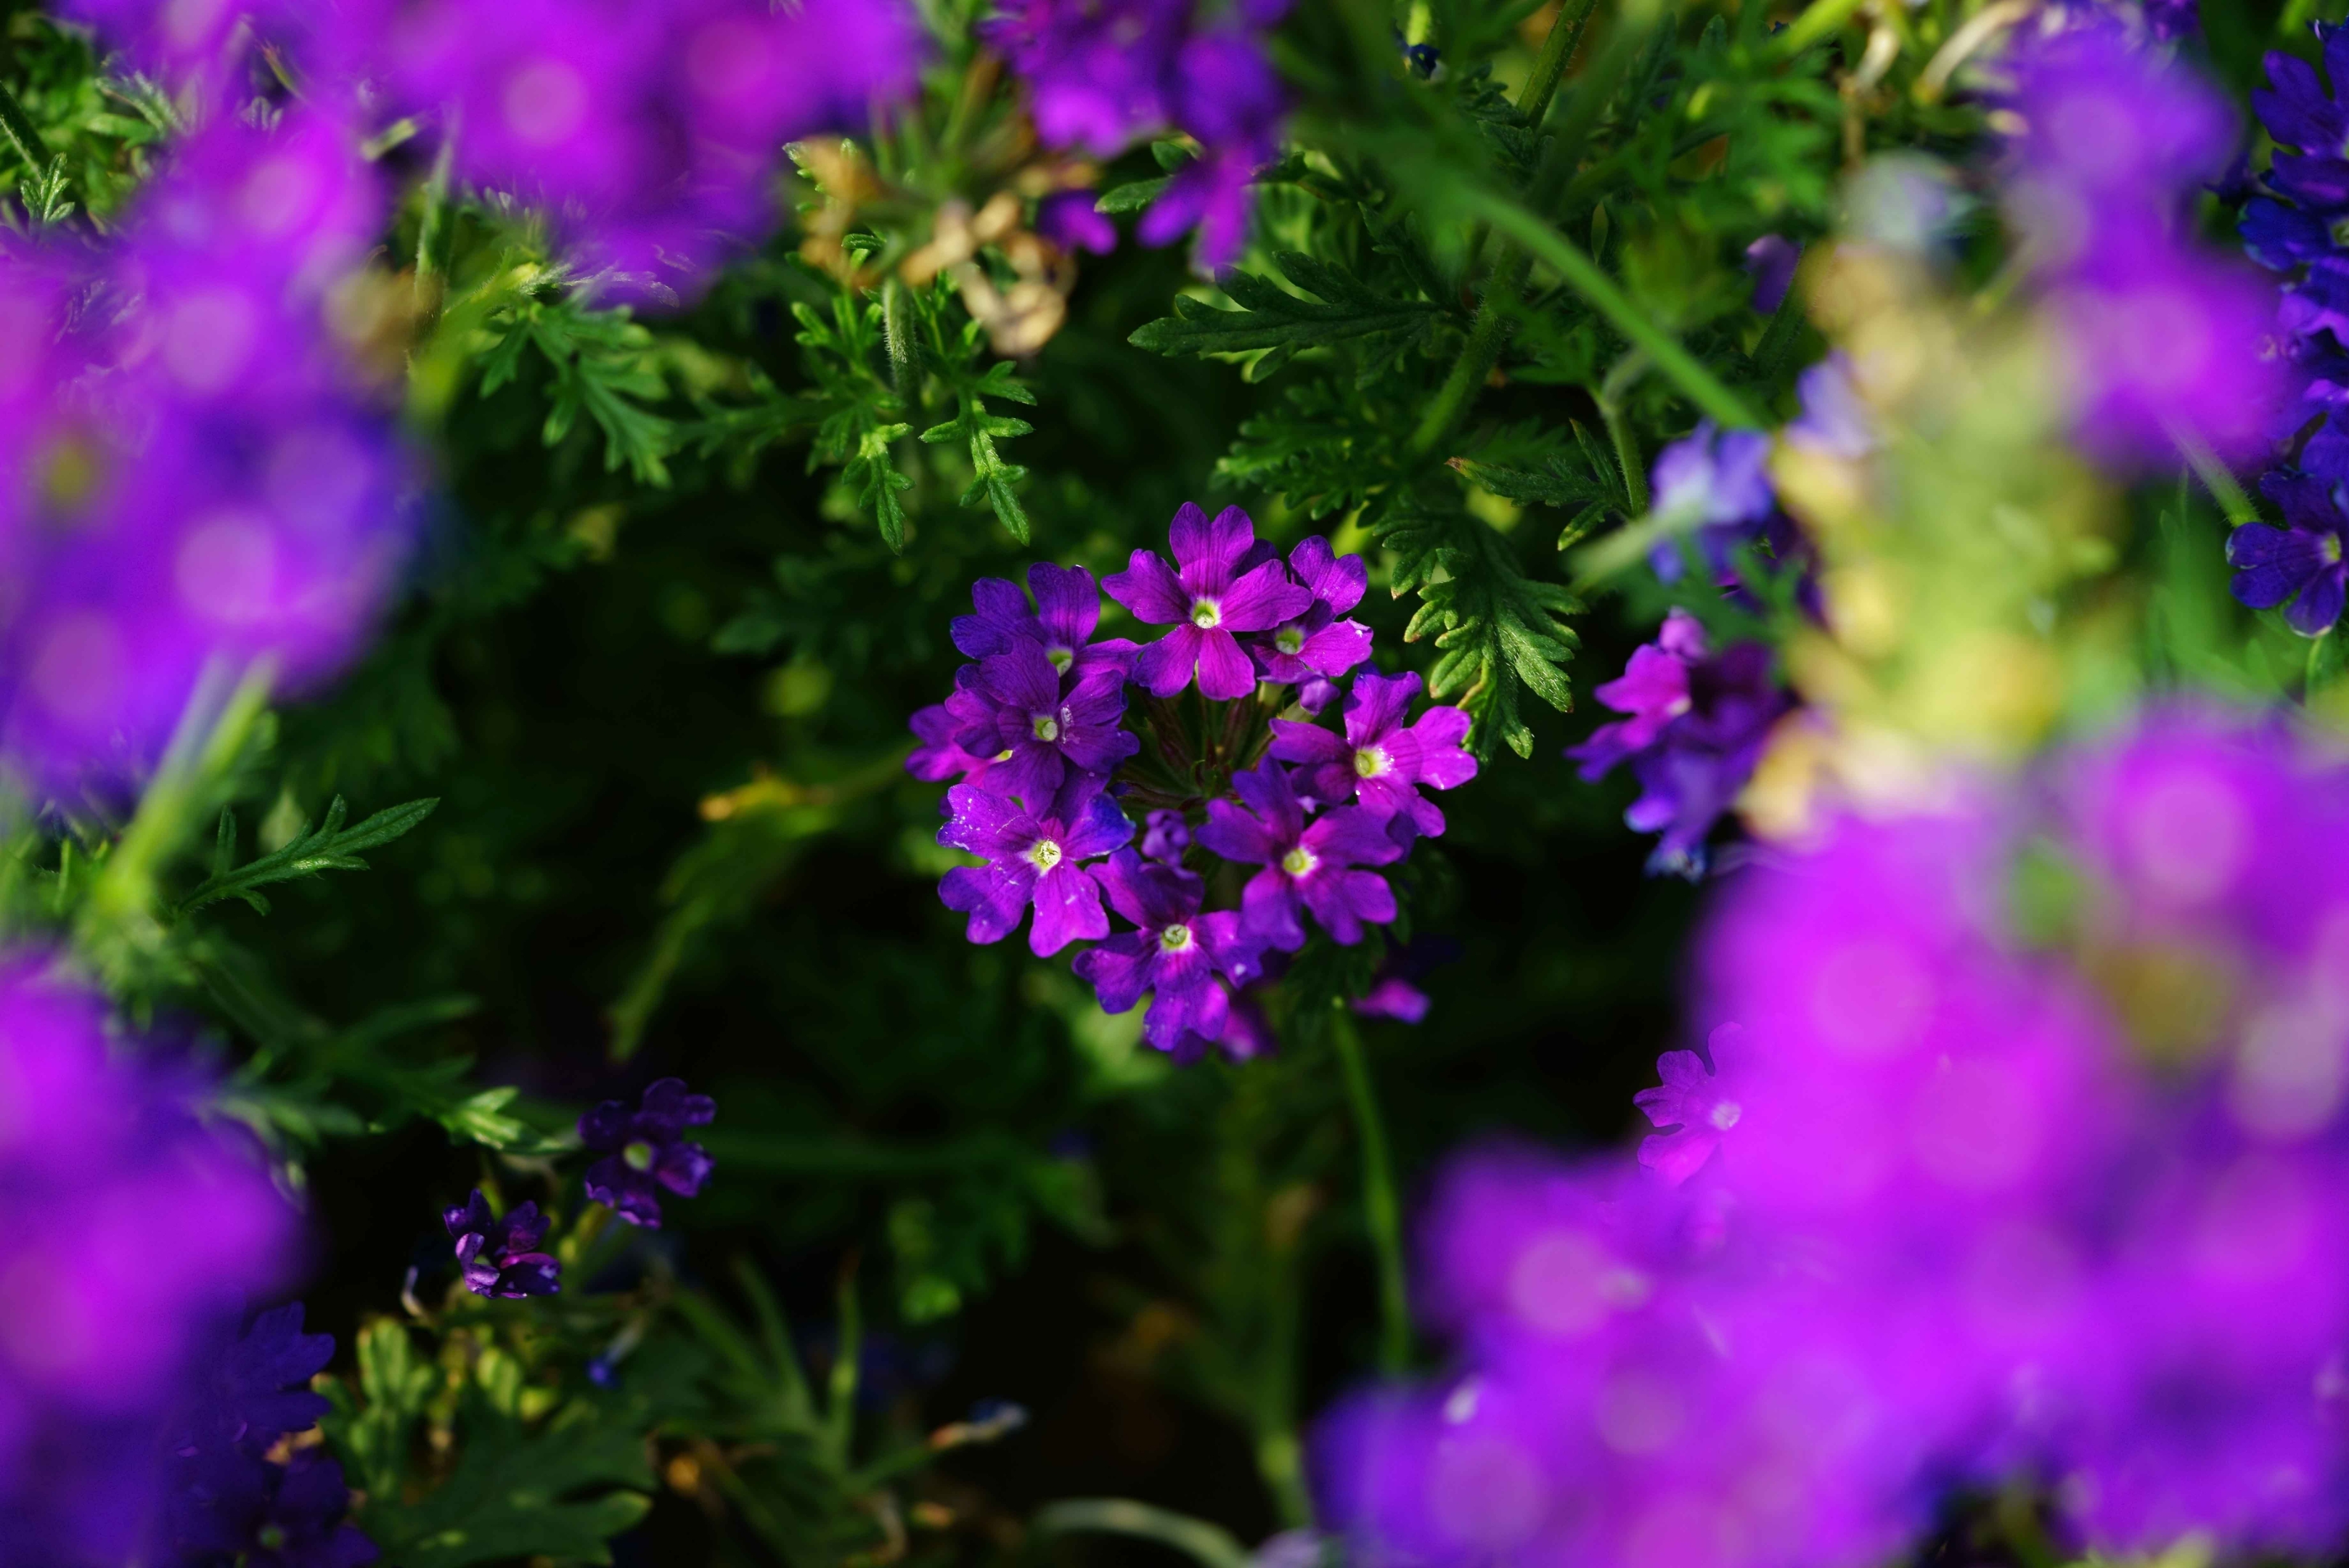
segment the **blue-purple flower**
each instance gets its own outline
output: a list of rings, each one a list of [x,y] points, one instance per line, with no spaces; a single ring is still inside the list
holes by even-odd
[[[1360,941],[1364,923],[1390,924],[1398,913],[1392,891],[1383,876],[1360,867],[1389,864],[1402,857],[1405,849],[1388,833],[1386,815],[1356,805],[1324,810],[1309,820],[1286,772],[1277,762],[1268,761],[1256,769],[1235,775],[1232,785],[1246,807],[1220,798],[1210,801],[1199,842],[1227,861],[1262,866],[1242,890],[1242,915],[1247,933],[1284,951],[1297,951],[1306,940],[1300,915],[1307,910],[1340,944]]]
[[[1064,791],[1051,807],[1036,812],[970,784],[957,785],[948,794],[949,820],[937,835],[940,844],[985,857],[987,866],[951,869],[940,884],[940,898],[948,909],[969,913],[968,940],[991,944],[1016,930],[1031,903],[1035,910],[1030,946],[1037,957],[1051,956],[1074,940],[1101,938],[1109,932],[1097,886],[1082,867],[1130,842],[1134,828],[1094,779],[1090,789],[1078,793]]]
[[[2228,563],[2237,569],[2230,586],[2234,597],[2251,609],[2282,607],[2284,620],[2301,635],[2316,638],[2338,622],[2349,587],[2349,563],[2344,563],[2344,547],[2349,547],[2349,517],[2344,517],[2339,484],[2302,473],[2274,472],[2262,478],[2261,492],[2283,508],[2287,525],[2280,529],[2263,523],[2248,523],[2234,529],[2226,544]]]
[[[1312,591],[1290,580],[1285,566],[1268,546],[1257,545],[1252,521],[1239,507],[1227,507],[1211,522],[1198,506],[1185,502],[1170,523],[1170,541],[1177,567],[1150,550],[1133,551],[1128,569],[1103,579],[1102,589],[1145,624],[1172,626],[1174,629],[1141,649],[1133,663],[1133,679],[1158,697],[1172,697],[1190,684],[1195,670],[1200,691],[1211,700],[1228,701],[1247,695],[1257,683],[1254,666],[1235,634],[1268,632],[1305,616],[1316,600]]]
[[[1625,815],[1629,826],[1661,835],[1648,868],[1695,876],[1705,867],[1703,842],[1714,823],[1730,808],[1750,777],[1771,729],[1793,704],[1774,680],[1772,650],[1759,643],[1740,644],[1711,655],[1701,624],[1677,607],[1670,613],[1655,645],[1636,650],[1624,676],[1596,689],[1598,700],[1629,717],[1601,727],[1566,755],[1580,763],[1582,777],[1593,781],[1627,761],[1643,791]]]
[[[1144,1037],[1161,1050],[1174,1050],[1187,1032],[1211,1043],[1223,1037],[1232,1005],[1226,983],[1244,984],[1259,973],[1262,944],[1241,932],[1241,916],[1232,911],[1201,912],[1206,885],[1195,874],[1144,860],[1130,846],[1118,849],[1106,863],[1090,868],[1115,911],[1139,929],[1109,936],[1076,958],[1075,973],[1096,988],[1103,1010],[1115,1014],[1131,1010],[1146,992],[1154,997],[1144,1019]]]
[[[1404,723],[1410,704],[1422,690],[1421,679],[1414,671],[1392,678],[1368,672],[1357,678],[1343,704],[1344,739],[1317,725],[1275,719],[1271,757],[1299,765],[1293,778],[1301,794],[1325,807],[1355,800],[1409,833],[1435,836],[1445,829],[1443,813],[1419,788],[1451,789],[1476,776],[1476,763],[1464,746],[1472,722],[1464,709],[1442,704],[1430,708],[1415,723]]]
[[[1367,626],[1343,618],[1359,603],[1367,588],[1367,566],[1359,555],[1335,556],[1326,538],[1317,535],[1303,538],[1290,553],[1289,570],[1313,597],[1301,615],[1250,639],[1247,645],[1265,680],[1295,685],[1341,679],[1371,657],[1372,637]]]
[[[712,1097],[688,1093],[683,1080],[668,1076],[647,1085],[633,1112],[623,1101],[606,1101],[581,1116],[576,1127],[584,1147],[605,1156],[587,1168],[583,1180],[587,1196],[636,1224],[657,1228],[661,1221],[660,1198],[663,1191],[687,1198],[696,1196],[712,1169],[713,1160],[702,1147],[685,1138],[686,1128],[709,1124],[717,1110]]]
[[[464,1205],[444,1210],[444,1224],[453,1242],[466,1288],[477,1295],[512,1299],[560,1292],[560,1263],[554,1256],[540,1251],[551,1221],[540,1214],[535,1201],[524,1201],[502,1218],[494,1217],[478,1188]]]
[[[1112,666],[1062,677],[1042,643],[1014,638],[1001,649],[958,674],[957,688],[980,701],[967,710],[982,715],[954,737],[957,745],[971,755],[999,755],[985,772],[983,787],[1017,797],[1040,810],[1074,768],[1080,774],[1105,775],[1138,751],[1139,740],[1120,726],[1124,713],[1122,673]]]
[[[954,618],[949,628],[954,646],[967,657],[978,660],[1004,651],[1017,640],[1039,643],[1056,671],[1081,678],[1103,670],[1124,674],[1136,649],[1131,641],[1114,639],[1090,643],[1100,616],[1100,590],[1091,572],[1082,566],[1064,567],[1039,562],[1029,568],[1028,584],[1035,601],[1033,609],[1017,585],[1001,578],[981,578],[973,585],[974,615]]]
[[[976,691],[957,690],[944,702],[916,711],[907,724],[919,742],[909,754],[905,765],[910,775],[926,782],[975,781],[1008,753],[1001,752],[981,756],[965,751],[955,737],[984,725],[991,717],[991,710]]]

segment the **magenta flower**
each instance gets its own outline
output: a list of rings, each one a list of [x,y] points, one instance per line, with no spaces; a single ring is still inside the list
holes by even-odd
[[[1734,1058],[1743,1045],[1743,1029],[1733,1023],[1715,1028],[1708,1038],[1705,1055],[1686,1049],[1666,1053],[1657,1061],[1661,1085],[1635,1094],[1634,1102],[1658,1130],[1640,1141],[1639,1162],[1677,1186],[1700,1169],[1742,1117],[1743,1106],[1723,1085],[1722,1075],[1733,1069],[1723,1056]]]
[[[1133,826],[1093,780],[1090,789],[1073,798],[1066,790],[1048,811],[1031,812],[984,789],[963,784],[948,791],[949,820],[937,835],[939,843],[987,857],[988,866],[951,869],[940,884],[940,898],[948,909],[969,913],[968,940],[991,944],[1014,931],[1031,903],[1035,910],[1030,947],[1040,958],[1053,955],[1073,940],[1103,938],[1109,929],[1096,885],[1082,866],[1130,842]]]
[[[1324,806],[1356,800],[1376,815],[1392,819],[1407,834],[1440,836],[1446,826],[1440,808],[1420,793],[1419,785],[1447,790],[1475,777],[1476,763],[1464,747],[1472,720],[1462,708],[1435,705],[1407,727],[1402,722],[1412,701],[1423,689],[1420,676],[1408,672],[1392,678],[1367,672],[1355,680],[1343,707],[1344,740],[1315,725],[1275,719],[1272,758],[1301,764],[1294,778],[1304,794]]]
[[[1174,629],[1141,650],[1133,662],[1133,678],[1155,696],[1171,698],[1191,682],[1195,669],[1201,692],[1211,700],[1229,701],[1247,695],[1255,686],[1253,665],[1234,634],[1268,631],[1306,613],[1315,600],[1311,591],[1290,581],[1278,558],[1257,553],[1252,522],[1238,507],[1228,507],[1210,523],[1199,507],[1186,502],[1171,521],[1170,538],[1178,570],[1152,551],[1133,551],[1128,569],[1103,579],[1102,589],[1145,624],[1174,626]]]
[[[473,1190],[467,1204],[444,1210],[444,1225],[451,1237],[466,1288],[477,1295],[512,1299],[560,1292],[560,1262],[550,1254],[540,1251],[551,1221],[540,1214],[535,1200],[521,1203],[502,1219],[492,1216],[480,1189]]]
[[[1143,1023],[1145,1037],[1158,1049],[1173,1051],[1187,1033],[1211,1043],[1223,1037],[1232,1003],[1226,982],[1242,985],[1257,975],[1262,944],[1243,934],[1239,915],[1229,911],[1200,913],[1205,884],[1197,876],[1144,860],[1129,846],[1117,850],[1105,864],[1089,868],[1117,912],[1140,929],[1111,935],[1076,959],[1074,973],[1095,987],[1103,1010],[1115,1014],[1129,1011],[1146,992],[1154,996]]]
[[[1036,602],[1032,611],[1019,587],[1003,578],[981,578],[973,584],[974,615],[955,618],[949,633],[957,649],[970,659],[982,659],[1005,651],[1018,639],[1039,643],[1057,672],[1081,678],[1107,670],[1124,675],[1136,650],[1131,640],[1113,639],[1088,645],[1100,616],[1100,592],[1092,573],[1082,566],[1064,568],[1040,562],[1030,567],[1028,582]]]
[[[909,754],[905,765],[910,775],[926,782],[976,781],[1005,755],[1002,752],[984,756],[968,753],[956,741],[957,734],[988,722],[993,711],[976,691],[957,690],[947,701],[916,711],[909,720],[909,727],[920,742]]]
[[[715,1101],[710,1096],[689,1094],[682,1079],[668,1076],[647,1085],[634,1112],[622,1101],[606,1101],[580,1117],[576,1127],[584,1147],[605,1156],[590,1166],[583,1177],[586,1195],[636,1225],[657,1228],[661,1221],[660,1197],[663,1189],[681,1197],[696,1197],[714,1165],[702,1146],[685,1140],[685,1128],[708,1124],[715,1116]]]
[[[1001,651],[957,672],[957,687],[980,700],[979,717],[954,738],[972,756],[1003,753],[985,773],[985,787],[1042,809],[1073,768],[1082,774],[1106,775],[1139,750],[1139,739],[1121,727],[1124,708],[1123,677],[1113,669],[1097,669],[1088,675],[1063,680],[1040,643],[1016,638]]]
[[[1406,852],[1388,833],[1386,815],[1360,805],[1324,811],[1309,822],[1285,770],[1270,760],[1255,770],[1234,775],[1233,787],[1248,809],[1219,798],[1207,803],[1208,820],[1198,835],[1200,844],[1226,860],[1263,866],[1242,890],[1242,912],[1248,933],[1284,951],[1297,951],[1306,940],[1299,912],[1307,910],[1341,945],[1360,941],[1364,922],[1392,924],[1399,911],[1384,877],[1356,867],[1392,863]]]
[[[611,286],[623,296],[659,297],[662,287],[693,289],[716,262],[761,240],[777,220],[771,192],[783,142],[818,131],[865,130],[871,107],[909,88],[923,55],[914,17],[893,0],[814,0],[782,7],[760,0],[678,0],[660,7],[600,0],[523,0],[487,8],[453,0],[422,0],[398,12],[375,64],[393,106],[433,123],[450,147],[458,179],[510,192],[543,209],[588,266],[619,269]]]
[[[1312,595],[1312,602],[1301,615],[1246,644],[1264,679],[1288,684],[1341,678],[1370,658],[1372,636],[1367,627],[1343,617],[1360,602],[1367,587],[1367,568],[1360,556],[1335,556],[1326,538],[1317,535],[1301,540],[1289,556],[1290,574]]]
[[[2313,476],[2279,471],[2262,476],[2261,492],[2283,508],[2287,525],[2280,529],[2262,523],[2243,524],[2232,531],[2226,545],[2228,564],[2237,569],[2230,586],[2234,597],[2251,608],[2263,609],[2283,605],[2283,618],[2297,632],[2309,638],[2323,635],[2339,620],[2349,591],[2349,563],[2344,563],[2344,547],[2349,547],[2349,521],[2339,503],[2340,485]]]

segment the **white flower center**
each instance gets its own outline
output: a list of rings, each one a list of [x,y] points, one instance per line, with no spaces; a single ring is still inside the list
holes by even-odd
[[[1048,837],[1040,837],[1021,853],[1024,858],[1040,872],[1050,872],[1061,862],[1064,853],[1061,846]]]
[[[1031,731],[1037,740],[1049,743],[1056,742],[1060,738],[1061,727],[1058,718],[1049,713],[1031,715]]]
[[[1292,877],[1302,877],[1311,873],[1319,865],[1318,858],[1310,849],[1301,844],[1293,847],[1282,857],[1279,863],[1281,869]]]
[[[1742,1107],[1734,1101],[1723,1101],[1716,1105],[1707,1118],[1715,1129],[1725,1132],[1736,1125],[1742,1115]]]
[[[1382,747],[1372,745],[1358,749],[1354,754],[1353,764],[1358,777],[1367,779],[1378,777],[1390,771],[1392,765],[1391,758]]]
[[[1224,615],[1219,601],[1210,597],[1202,597],[1195,600],[1191,607],[1190,618],[1195,625],[1203,629],[1213,628],[1220,625]]]
[[[1300,626],[1292,624],[1279,628],[1274,639],[1276,649],[1284,655],[1294,657],[1299,653],[1304,640],[1304,635]]]
[[[1185,951],[1193,945],[1194,938],[1192,929],[1186,924],[1177,922],[1164,927],[1158,935],[1158,942],[1163,951],[1171,954]]]
[[[1071,666],[1075,656],[1074,650],[1064,647],[1051,646],[1045,649],[1047,659],[1058,672],[1065,674]]]

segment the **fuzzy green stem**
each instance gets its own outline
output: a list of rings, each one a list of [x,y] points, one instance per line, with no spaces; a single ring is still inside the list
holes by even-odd
[[[1538,126],[1546,115],[1576,47],[1596,6],[1596,0],[1583,0],[1570,19],[1563,9],[1553,22],[1516,105],[1529,125]]]
[[[1397,1376],[1409,1369],[1411,1338],[1400,1208],[1386,1136],[1359,1033],[1351,1015],[1341,1004],[1332,1012],[1332,1036],[1342,1067],[1361,1147],[1364,1214],[1378,1264],[1380,1308],[1379,1370],[1385,1376]]]
[[[2209,446],[2189,431],[2173,427],[2170,434],[2192,470],[2219,504],[2229,523],[2240,524],[2259,520],[2256,505]]]
[[[161,936],[157,912],[157,877],[161,865],[183,842],[209,784],[225,774],[242,752],[265,705],[274,673],[265,662],[249,670],[222,701],[221,672],[210,670],[198,682],[174,735],[127,829],[109,856],[86,903],[78,933],[85,948],[103,949],[124,941],[140,948],[151,947]]]
[[[853,1251],[843,1266],[837,1290],[837,1337],[834,1358],[828,1378],[826,1416],[829,1440],[836,1466],[844,1473],[853,1461],[856,1397],[862,1349],[861,1309],[856,1289],[857,1258]]]
[[[414,275],[415,298],[427,312],[438,314],[440,291],[440,268],[436,254],[445,224],[453,156],[454,129],[453,122],[443,137],[423,188]]]
[[[1596,398],[1624,482],[1633,517],[1646,514],[1651,504],[1645,460],[1622,410],[1622,399],[1650,367],[1645,353],[1636,348],[1621,359],[1602,382]]]
[[[0,131],[36,177],[48,168],[50,157],[45,140],[16,99],[4,85],[0,85]]]

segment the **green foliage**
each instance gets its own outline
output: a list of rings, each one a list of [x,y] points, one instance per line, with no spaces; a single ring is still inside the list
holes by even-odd
[[[1176,316],[1143,325],[1130,338],[1135,346],[1169,356],[1257,353],[1246,369],[1251,380],[1268,378],[1304,349],[1354,338],[1409,337],[1419,332],[1440,307],[1425,301],[1387,298],[1339,268],[1298,253],[1282,253],[1275,259],[1290,284],[1319,298],[1303,297],[1282,289],[1272,278],[1234,270],[1219,277],[1219,286],[1239,308],[1228,311],[1188,296],[1176,297]],[[1402,346],[1389,343],[1389,353]]]
[[[233,811],[224,807],[219,816],[211,875],[177,905],[181,916],[224,898],[239,898],[259,914],[270,913],[270,902],[256,890],[266,885],[313,876],[324,870],[364,870],[368,864],[357,853],[392,842],[419,826],[440,803],[431,797],[381,810],[347,829],[343,826],[348,809],[342,796],[336,795],[315,831],[305,821],[281,846],[238,867],[238,828]]]
[[[525,349],[534,350],[553,378],[541,436],[547,447],[558,446],[572,434],[583,411],[602,432],[606,472],[626,468],[638,483],[664,487],[670,483],[668,460],[682,443],[677,422],[655,410],[669,394],[649,330],[624,310],[594,310],[564,288],[560,273],[549,273],[485,315],[478,362],[481,395],[492,395],[521,375]]]

